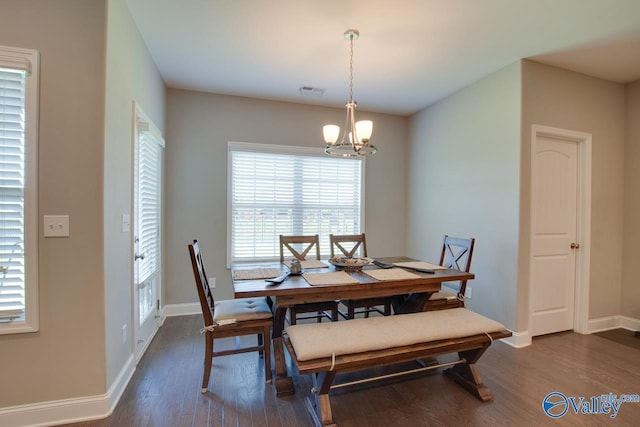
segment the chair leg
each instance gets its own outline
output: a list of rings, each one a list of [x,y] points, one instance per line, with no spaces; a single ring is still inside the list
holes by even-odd
[[[365,318],[369,318],[370,310],[373,308],[368,306],[366,307],[364,307],[364,316]]]
[[[384,316],[390,316],[391,314],[391,304],[390,302],[386,302],[384,305]]]
[[[337,322],[339,320],[338,317],[338,310],[337,303],[336,305],[332,310],[332,316],[331,320],[334,322]]]
[[[205,355],[204,366],[203,379],[202,383],[201,392],[204,393],[207,391],[213,362],[213,333],[208,331],[207,330],[205,341]]]
[[[270,343],[271,345],[270,332],[270,327],[266,326],[263,333],[258,335],[263,339],[264,345],[263,349],[264,353],[265,375],[265,380],[268,384],[272,380],[271,357],[271,350]]]
[[[355,308],[353,304],[354,303],[350,303],[348,307],[348,319],[354,319],[355,317]]]
[[[260,358],[264,358],[264,349],[263,344],[264,340],[263,338],[263,334],[258,334],[257,337],[258,345],[259,347],[263,347],[263,349],[259,350],[259,356]]]
[[[296,317],[297,315],[295,309],[292,307],[289,308],[290,320],[290,325],[295,325],[296,323]]]

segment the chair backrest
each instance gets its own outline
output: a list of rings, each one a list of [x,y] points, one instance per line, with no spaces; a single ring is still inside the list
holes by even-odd
[[[466,272],[470,271],[471,262],[472,258],[475,241],[475,238],[461,238],[444,235],[440,263],[441,266]],[[460,287],[458,293],[458,297],[463,297],[466,290],[466,280],[460,281]]]
[[[288,236],[280,235],[280,262],[285,262],[285,255],[284,248],[287,248],[289,253],[299,260],[305,260],[308,253],[315,248],[316,255],[316,259],[320,261],[319,235],[296,236]]]
[[[198,241],[194,239],[193,244],[188,245],[190,255],[198,294],[204,319],[205,326],[213,325],[214,308],[215,304],[213,293],[209,285]]]
[[[336,235],[330,234],[330,256],[335,257],[335,248],[339,249],[342,255],[350,258],[359,253],[360,256],[367,257],[367,250],[365,233],[354,235]]]

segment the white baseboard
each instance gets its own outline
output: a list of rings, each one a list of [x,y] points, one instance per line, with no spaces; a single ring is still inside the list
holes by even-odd
[[[200,303],[196,302],[197,303],[172,304],[168,304],[164,306],[163,314],[167,317],[198,314],[202,314]]]
[[[625,316],[619,316],[619,327],[629,330],[634,331],[640,331],[640,319],[637,319]]]
[[[109,415],[112,413],[129,383],[136,369],[136,364],[134,360],[134,356],[130,354],[130,356],[106,394],[109,396]]]
[[[500,339],[505,343],[515,348],[522,348],[528,346],[532,344],[532,338],[527,330],[523,332],[512,332],[512,337]]]
[[[135,364],[131,356],[106,394],[86,397],[45,402],[4,408],[0,408],[0,425],[14,427],[41,427],[107,418],[115,407],[135,370]]]
[[[608,316],[602,318],[589,320],[588,323],[588,329],[589,333],[599,332],[618,328],[622,328],[634,331],[640,330],[640,319],[637,319],[620,315]]]
[[[54,401],[10,407],[0,409],[0,425],[4,426],[19,427],[34,427],[47,426],[105,418],[111,413],[108,396],[104,395]]]
[[[637,319],[620,315],[608,316],[596,319],[592,319],[588,321],[587,329],[589,334],[619,328],[635,331],[640,331],[640,319]],[[528,331],[521,332],[514,332],[512,337],[500,340],[513,347],[518,348],[525,347],[532,344],[532,338]]]

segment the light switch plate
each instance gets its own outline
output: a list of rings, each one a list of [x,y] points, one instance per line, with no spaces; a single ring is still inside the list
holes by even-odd
[[[44,215],[44,237],[69,237],[69,215]]]
[[[121,231],[122,233],[126,233],[130,232],[130,215],[125,213],[122,213],[121,218]]]

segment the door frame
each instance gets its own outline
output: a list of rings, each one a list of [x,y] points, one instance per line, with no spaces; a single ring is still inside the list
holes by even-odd
[[[530,162],[531,178],[529,184],[530,206],[529,219],[529,267],[532,263],[533,227],[534,204],[532,188],[534,179],[533,174],[536,148],[538,137],[547,137],[569,141],[577,143],[578,158],[577,163],[577,197],[576,240],[581,246],[576,252],[576,264],[574,304],[574,331],[583,334],[588,334],[589,306],[590,260],[590,243],[591,235],[590,231],[591,217],[591,175],[592,135],[587,133],[533,124],[531,138],[531,158]],[[533,281],[531,277],[531,268],[529,268],[529,298],[528,321],[530,330],[532,323],[532,304],[531,297],[533,289]]]
[[[131,179],[131,206],[130,221],[131,231],[130,235],[131,263],[130,275],[131,279],[131,351],[137,364],[140,360],[158,331],[164,319],[161,317],[162,281],[163,275],[162,271],[164,266],[162,248],[161,251],[160,271],[154,281],[155,293],[154,313],[148,316],[145,323],[149,322],[147,328],[142,328],[139,322],[139,305],[138,294],[139,290],[136,284],[135,269],[136,243],[136,225],[137,219],[135,214],[136,210],[136,160],[139,141],[138,131],[146,130],[155,134],[161,141],[164,148],[164,139],[161,132],[136,101],[133,101],[133,114]],[[160,234],[160,248],[163,244],[164,198],[164,167],[161,162],[160,168],[161,182],[162,187],[160,198],[161,219]],[[142,339],[142,329],[147,329],[148,334]]]

